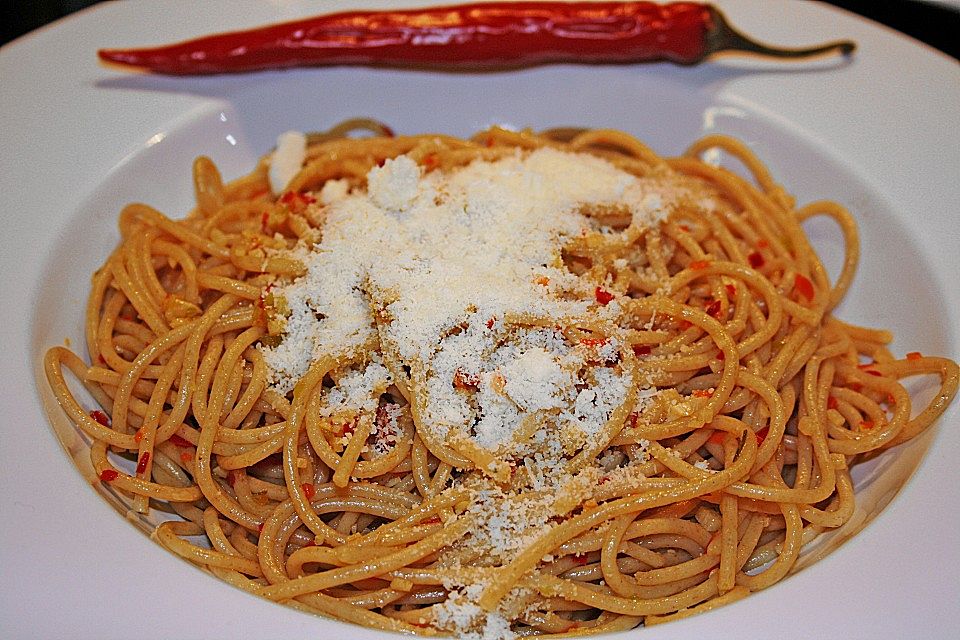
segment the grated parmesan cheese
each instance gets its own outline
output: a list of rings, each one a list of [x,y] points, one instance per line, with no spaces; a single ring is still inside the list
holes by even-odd
[[[640,227],[654,225],[666,215],[672,203],[665,197],[663,179],[638,178],[595,156],[544,148],[491,161],[479,160],[457,170],[424,172],[409,156],[399,156],[368,172],[366,189],[351,189],[345,180],[328,181],[307,214],[323,222],[321,241],[313,246],[301,245],[292,252],[306,267],[306,276],[275,286],[272,293],[284,301],[283,338],[277,346],[261,346],[272,388],[283,394],[290,392],[314,361],[328,357],[340,366],[357,360],[365,346],[378,339],[390,361],[402,363],[419,393],[421,427],[441,440],[462,435],[490,451],[522,457],[540,454],[525,471],[542,483],[542,469],[581,447],[597,434],[638,383],[618,363],[622,343],[614,339],[591,349],[574,343],[553,327],[589,317],[614,320],[620,311],[616,300],[598,308],[591,285],[567,270],[561,254],[564,244],[594,227],[582,212],[592,207],[624,207]],[[365,410],[398,371],[390,372],[374,357],[364,370],[344,373],[329,393],[323,411],[333,414],[342,409]],[[552,428],[532,434],[522,431],[532,415]],[[278,170],[289,160],[282,140],[270,166]],[[538,323],[514,324],[510,318],[540,319]]]

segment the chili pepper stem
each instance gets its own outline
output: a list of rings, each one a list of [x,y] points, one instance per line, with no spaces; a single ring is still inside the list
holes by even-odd
[[[714,54],[734,51],[752,53],[768,57],[784,59],[799,59],[820,56],[837,52],[845,56],[851,55],[856,48],[856,44],[849,40],[838,40],[810,47],[796,48],[784,48],[765,44],[749,37],[732,26],[727,20],[723,13],[714,7],[708,6],[714,24],[712,29],[708,30],[706,47],[704,58],[708,57]]]

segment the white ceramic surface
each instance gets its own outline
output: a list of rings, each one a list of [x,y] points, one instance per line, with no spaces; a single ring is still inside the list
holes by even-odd
[[[45,348],[65,341],[81,346],[81,315],[91,273],[116,242],[116,216],[123,203],[140,199],[172,214],[186,211],[191,201],[190,162],[198,154],[211,155],[228,178],[248,171],[281,131],[318,129],[358,114],[382,119],[400,132],[438,131],[462,135],[494,123],[537,128],[569,124],[618,127],[636,134],[665,154],[677,153],[702,133],[723,131],[747,140],[800,202],[829,198],[849,205],[862,223],[864,258],[853,292],[839,312],[847,320],[895,329],[895,350],[960,355],[957,215],[960,210],[960,65],[890,30],[812,2],[719,1],[733,23],[765,40],[796,45],[849,36],[861,45],[854,58],[792,65],[728,58],[689,69],[663,64],[604,67],[559,66],[475,75],[336,68],[182,80],[120,73],[97,65],[94,51],[101,46],[146,45],[316,13],[316,3],[275,0],[217,0],[200,3],[135,1],[100,5],[20,39],[0,50],[0,186],[3,268],[0,451],[0,638],[162,638],[385,637],[379,634],[289,610],[235,590],[163,551],[143,534],[143,523],[122,517],[122,504],[94,489],[83,442],[52,404],[38,364]],[[731,637],[750,638],[812,637],[851,638],[952,637],[960,623],[960,495],[955,461],[960,445],[960,408],[954,405],[933,432],[857,470],[860,500],[854,523],[807,553],[801,570],[780,585],[711,614],[634,633],[643,638]],[[835,229],[813,224],[808,228],[830,265],[840,259]],[[834,553],[812,562],[866,526]]]

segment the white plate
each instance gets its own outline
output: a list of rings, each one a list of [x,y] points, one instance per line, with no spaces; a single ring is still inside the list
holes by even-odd
[[[82,443],[66,428],[64,442],[80,460],[76,467],[48,423],[43,404],[51,410],[38,365],[43,350],[68,338],[77,346],[90,273],[116,242],[116,214],[126,201],[142,200],[169,212],[183,212],[191,204],[190,163],[197,154],[211,155],[229,178],[246,172],[282,130],[320,128],[357,114],[377,117],[402,132],[439,131],[463,135],[493,123],[539,127],[572,124],[618,127],[633,132],[664,153],[675,153],[707,130],[731,133],[748,141],[801,202],[830,197],[851,206],[863,225],[865,253],[853,294],[839,312],[843,318],[896,330],[895,349],[958,356],[960,243],[955,217],[960,211],[960,68],[954,62],[891,31],[813,2],[721,1],[732,23],[765,40],[796,45],[849,36],[861,45],[853,60],[790,65],[728,59],[688,69],[664,64],[600,67],[561,66],[477,75],[334,68],[215,78],[177,79],[124,74],[98,66],[94,53],[98,47],[157,43],[305,15],[318,10],[307,2],[218,0],[213,2],[130,2],[99,5],[15,42],[0,51],[0,197],[2,201],[2,416],[0,423],[0,542],[0,636],[14,638],[295,637],[383,637],[375,633],[286,609],[233,589],[163,551],[105,502],[84,476]],[[955,460],[960,447],[960,407],[954,405],[935,430],[857,473],[863,493],[855,527],[870,523],[842,548],[771,589],[705,616],[639,632],[642,638],[720,637],[934,637],[951,635],[960,625],[960,501]],[[830,262],[838,257],[827,228],[811,228]]]

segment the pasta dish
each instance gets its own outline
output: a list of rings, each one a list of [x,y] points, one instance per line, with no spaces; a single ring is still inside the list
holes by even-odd
[[[696,141],[681,158],[664,158],[621,131],[567,128],[538,132],[492,128],[465,139],[442,135],[397,136],[380,123],[357,119],[318,134],[286,133],[250,175],[225,183],[211,161],[201,156],[193,166],[196,208],[175,220],[144,204],[130,204],[120,214],[121,243],[94,275],[85,313],[86,360],[63,346],[47,351],[44,371],[64,411],[89,440],[98,480],[129,497],[133,510],[164,514],[153,536],[161,545],[233,585],[292,607],[383,630],[497,640],[536,635],[571,637],[652,625],[713,609],[776,583],[792,570],[804,544],[850,520],[856,508],[851,466],[923,433],[953,400],[960,376],[953,360],[915,352],[894,356],[889,331],[852,325],[833,314],[853,281],[860,250],[855,218],[838,203],[821,201],[799,206],[743,143],[718,135]],[[818,215],[834,220],[843,237],[846,255],[839,273],[829,275],[801,226]],[[903,379],[923,375],[937,380],[937,391],[925,407],[916,407]],[[749,179],[703,159],[716,149],[738,160]]]

